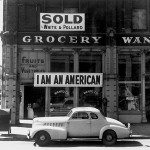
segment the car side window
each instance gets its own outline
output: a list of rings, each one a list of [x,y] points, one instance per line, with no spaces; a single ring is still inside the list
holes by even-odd
[[[91,119],[98,119],[98,116],[94,113],[90,113]]]
[[[72,119],[89,119],[89,117],[87,113],[85,112],[76,112],[78,113],[74,113],[72,117]]]
[[[74,113],[72,116],[72,119],[77,119],[78,113]]]

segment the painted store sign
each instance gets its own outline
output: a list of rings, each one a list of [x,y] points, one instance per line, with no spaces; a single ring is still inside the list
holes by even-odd
[[[63,13],[64,14],[60,13],[40,13],[40,31],[85,31],[85,14],[81,13],[74,14],[74,13],[69,14]]]
[[[133,34],[117,34],[116,37],[116,45],[119,46],[150,46],[150,35],[145,35],[141,34],[143,35]]]
[[[41,33],[19,33],[18,36],[18,44],[21,45],[43,45],[58,46],[56,45],[63,46],[99,46],[106,45],[106,39],[105,34],[93,34],[95,35],[89,34],[75,34],[70,33],[66,34],[60,33],[43,33],[39,32]]]
[[[27,33],[18,33],[18,44],[21,45],[43,45],[58,46],[56,45],[63,46],[106,46],[109,39],[110,38],[105,35],[107,34],[98,34],[100,33],[93,34],[89,34],[85,33],[81,34],[77,33],[76,34],[70,33],[47,33],[40,32],[36,33],[29,33],[25,32]],[[116,41],[116,46],[150,46],[150,35],[146,35],[130,34],[116,34],[114,37]]]
[[[34,73],[34,86],[37,87],[69,87],[102,87],[103,75],[102,73]]]
[[[24,51],[22,52],[21,53],[21,62],[20,71],[20,75],[22,79],[32,79],[34,75],[34,72],[45,72],[45,61],[46,63],[45,53],[41,52],[40,52]]]

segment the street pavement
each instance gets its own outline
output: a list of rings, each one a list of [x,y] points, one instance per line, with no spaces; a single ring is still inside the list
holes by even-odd
[[[11,132],[9,135],[7,131],[0,131],[0,141],[28,141],[27,137],[26,136],[28,132],[29,128],[30,129],[32,125],[32,120],[20,120],[20,124],[16,126],[11,126]],[[137,124],[131,124],[131,129],[133,133],[133,134],[131,138],[134,139],[150,139],[150,123],[139,123]]]

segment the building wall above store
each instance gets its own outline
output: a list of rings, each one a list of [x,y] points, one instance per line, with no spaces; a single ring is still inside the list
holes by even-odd
[[[68,32],[71,33],[80,33],[81,35],[86,33],[91,34],[100,33],[104,33],[108,35],[112,35],[116,33],[122,33],[126,34],[133,33],[149,33],[150,29],[150,18],[149,20],[150,12],[150,4],[149,0],[144,0],[140,1],[136,0],[93,0],[54,0],[56,1],[50,0],[9,0],[4,0],[4,22],[3,35],[5,43],[10,44],[17,43],[17,32],[41,32],[40,18],[40,14],[43,13],[49,14],[50,16],[46,16],[48,20],[52,21],[51,15],[53,14],[58,22],[62,20],[55,14],[67,14],[70,18],[71,14],[84,14],[85,16],[84,20],[85,26],[85,30],[69,30],[67,29],[62,31],[58,30],[62,33]],[[43,32],[51,33],[55,31],[53,26],[52,30],[46,30]],[[70,20],[67,21],[70,23]],[[80,20],[75,20],[78,21]]]

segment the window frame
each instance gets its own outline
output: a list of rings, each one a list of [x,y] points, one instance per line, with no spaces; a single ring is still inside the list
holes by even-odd
[[[119,80],[119,76],[118,79],[118,111],[121,112],[127,112],[132,110],[125,109],[121,110],[123,109],[120,109],[119,103],[120,99],[119,100],[120,92],[119,88],[121,84],[129,85],[127,84],[131,85],[134,84],[132,85],[136,84],[140,86],[140,91],[139,95],[140,95],[138,102],[139,106],[137,107],[139,108],[132,111],[137,112],[141,111],[142,101],[141,102],[142,96],[142,55],[138,49],[136,51],[135,49],[131,51],[131,49],[120,49],[118,55],[118,77],[119,75],[119,57],[120,53],[121,55],[125,54],[124,55],[128,54],[127,55],[131,54],[140,53],[139,58],[140,69],[139,74],[140,72],[140,77],[138,81],[128,80]],[[135,97],[138,95],[134,95]]]
[[[71,119],[74,120],[82,120],[89,119],[90,118],[88,112],[82,111],[77,111],[79,112],[74,112],[72,115]],[[78,116],[79,113],[86,113],[88,117],[89,118],[79,118],[79,114]],[[74,118],[74,114],[75,116],[77,113],[77,118]]]

